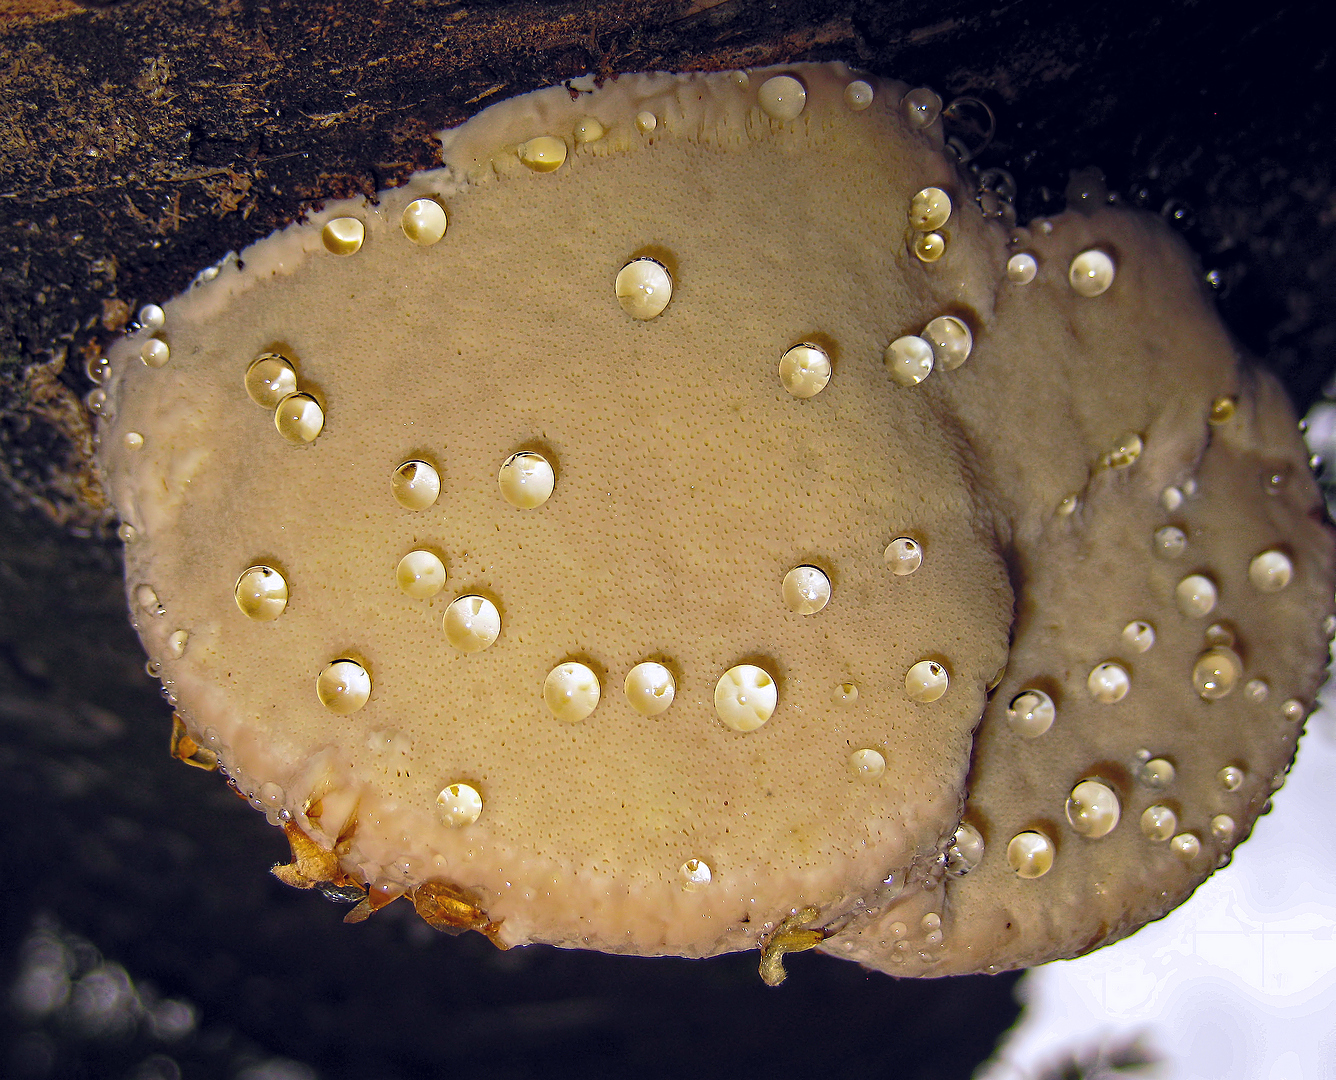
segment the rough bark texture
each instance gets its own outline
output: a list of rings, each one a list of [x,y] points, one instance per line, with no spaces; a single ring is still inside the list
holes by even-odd
[[[0,0],[0,479],[16,507],[0,510],[0,826],[9,857],[0,911],[0,983],[25,986],[0,1022],[0,1070],[16,1076],[231,1076],[266,1060],[270,1079],[307,1075],[271,1063],[286,1056],[330,1077],[404,1077],[445,1068],[476,1076],[677,1074],[684,1070],[807,1075],[817,1069],[964,1078],[1014,1016],[1006,979],[900,984],[815,955],[795,957],[788,985],[773,993],[758,985],[751,956],[703,964],[569,955],[539,948],[500,954],[480,938],[443,939],[393,906],[357,928],[317,895],[287,890],[263,872],[287,853],[281,837],[216,781],[166,759],[168,718],[124,618],[117,552],[90,472],[85,366],[143,303],[172,296],[201,268],[329,198],[375,191],[439,160],[432,133],[501,98],[591,70],[718,69],[788,60],[842,58],[892,76],[983,99],[998,116],[998,135],[975,164],[1009,169],[1019,180],[1021,217],[1058,207],[1070,168],[1101,166],[1114,194],[1177,219],[1219,280],[1222,309],[1236,332],[1307,404],[1327,379],[1336,327],[1331,48],[1316,31],[1317,3],[1273,5],[1230,23],[1213,4],[1140,0],[1098,8],[1039,0],[979,4],[960,0],[537,3],[145,0],[88,7],[62,0]],[[172,1042],[142,980],[197,1007],[195,1027]],[[140,979],[139,1005],[100,1011],[89,1002],[120,1002],[88,941]],[[42,998],[21,975],[37,957],[58,958],[75,996]]]

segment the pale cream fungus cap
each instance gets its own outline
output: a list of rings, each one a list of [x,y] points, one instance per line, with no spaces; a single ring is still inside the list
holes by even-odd
[[[1333,550],[1289,407],[1272,379],[1246,366],[1207,306],[1185,249],[1153,218],[1104,208],[1010,230],[983,218],[944,147],[936,96],[831,64],[736,73],[582,79],[494,106],[443,137],[445,165],[377,198],[338,203],[228,259],[113,351],[100,442],[106,484],[123,521],[132,617],[178,711],[177,754],[225,772],[294,842],[284,881],[366,895],[354,919],[406,892],[434,925],[480,928],[496,941],[695,956],[762,946],[771,982],[784,952],[815,946],[900,975],[996,970],[1074,954],[1127,933],[1182,900],[1240,841],[1280,779],[1323,674]]]

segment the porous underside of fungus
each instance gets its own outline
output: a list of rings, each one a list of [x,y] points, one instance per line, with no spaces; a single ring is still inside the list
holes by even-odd
[[[1115,209],[1063,214],[1017,231],[984,217],[945,155],[936,97],[833,64],[762,71],[579,80],[495,106],[443,137],[445,166],[368,202],[339,203],[227,260],[116,346],[102,390],[100,464],[122,519],[132,617],[179,716],[177,754],[212,761],[294,841],[285,880],[369,893],[363,912],[408,891],[434,923],[484,929],[497,941],[693,956],[764,947],[771,977],[784,950],[814,946],[901,975],[997,970],[1084,952],[1166,912],[1227,858],[1280,782],[1323,675],[1334,553],[1289,407],[1274,380],[1244,363],[1203,297],[1189,254],[1155,219]]]

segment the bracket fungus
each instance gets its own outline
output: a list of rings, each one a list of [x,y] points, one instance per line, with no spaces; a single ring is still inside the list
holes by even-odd
[[[1085,952],[1167,912],[1230,855],[1280,782],[1322,678],[1333,597],[1333,546],[1289,406],[1275,380],[1249,365],[1213,315],[1183,245],[1150,216],[1107,207],[1010,228],[984,216],[946,155],[936,96],[831,64],[731,73],[581,79],[493,106],[443,137],[445,166],[367,201],[340,202],[224,261],[112,351],[101,407],[100,467],[123,522],[131,614],[179,716],[175,745],[194,764],[213,763],[294,842],[284,881],[360,900],[356,920],[406,893],[436,926],[481,929],[503,947],[536,942],[625,953],[699,956],[760,947],[767,982],[781,979],[783,953],[813,947],[900,975],[995,971]]]

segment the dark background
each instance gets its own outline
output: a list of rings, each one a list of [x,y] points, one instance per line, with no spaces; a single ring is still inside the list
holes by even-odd
[[[322,896],[286,889],[264,871],[287,856],[284,839],[213,777],[168,759],[169,715],[125,618],[117,547],[89,469],[84,366],[144,303],[170,297],[203,266],[282,225],[322,198],[373,192],[439,160],[432,132],[506,96],[591,70],[718,69],[800,59],[845,59],[879,73],[985,101],[997,116],[997,137],[974,164],[1015,175],[1022,218],[1061,208],[1070,170],[1098,165],[1113,198],[1167,215],[1201,255],[1229,325],[1307,407],[1331,373],[1336,300],[1332,47],[1318,29],[1318,3],[1280,3],[1233,15],[1216,3],[848,2],[602,3],[128,2],[85,7],[62,0],[0,0],[0,488],[0,810],[0,1072],[19,1077],[334,1079],[341,1078],[723,1075],[807,1076],[824,1071],[910,1078],[967,1077],[1016,1015],[1011,976],[902,982],[810,953],[790,958],[790,981],[774,991],[759,984],[752,954],[704,962],[615,958],[532,948],[500,953],[476,935],[448,939],[424,927],[402,901],[355,928]]]

